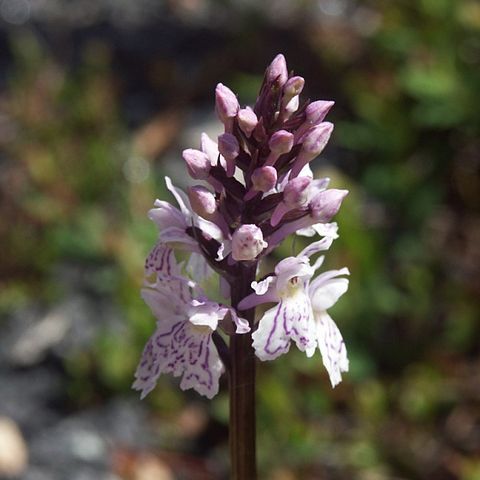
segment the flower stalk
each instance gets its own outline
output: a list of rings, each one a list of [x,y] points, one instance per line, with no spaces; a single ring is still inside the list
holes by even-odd
[[[256,479],[256,429],[255,388],[256,359],[252,344],[251,332],[245,334],[233,336],[230,343],[231,361],[231,367],[229,379],[230,412],[229,429],[229,436],[231,467],[231,479],[238,480]],[[255,279],[256,263],[242,270],[231,286],[232,296],[232,305],[235,309],[242,299],[252,292],[250,285]],[[255,309],[251,308],[243,312],[243,316],[253,329]]]

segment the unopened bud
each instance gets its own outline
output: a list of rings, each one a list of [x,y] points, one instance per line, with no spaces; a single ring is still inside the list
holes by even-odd
[[[229,177],[233,176],[235,172],[235,160],[238,156],[240,151],[240,147],[237,138],[233,134],[229,133],[225,133],[218,136],[218,148],[221,155],[225,158],[226,164],[226,172]]]
[[[285,130],[279,130],[272,135],[269,142],[270,153],[265,162],[264,166],[272,166],[277,160],[280,156],[286,153],[290,152],[293,146],[294,138],[293,134]]]
[[[218,136],[218,148],[221,155],[226,159],[235,159],[239,154],[240,149],[238,141],[236,137],[232,134],[228,133],[225,133]]]
[[[277,81],[280,86],[284,85],[288,78],[288,74],[286,62],[285,58],[282,54],[278,54],[267,68],[266,70],[265,77],[267,82],[270,83]]]
[[[269,146],[271,151],[279,155],[287,153],[292,149],[293,145],[293,134],[285,130],[279,130],[272,135],[269,142]]]
[[[207,218],[215,213],[217,209],[217,205],[215,197],[212,192],[203,186],[197,185],[188,188],[188,195],[192,209],[196,213],[201,216]]]
[[[238,111],[237,118],[240,129],[244,132],[248,138],[257,125],[258,119],[255,113],[249,106],[245,108]]]
[[[216,102],[215,105],[216,111],[220,121],[226,125],[236,116],[239,109],[239,104],[236,95],[227,87],[223,84],[219,83],[216,88],[215,93],[215,98]]]
[[[317,124],[323,121],[327,114],[334,104],[334,101],[328,101],[318,100],[320,101],[315,101],[309,104],[306,108],[305,112],[306,116],[306,120],[311,124]]]
[[[267,192],[271,190],[276,184],[277,180],[277,172],[275,168],[271,166],[266,166],[255,169],[253,172],[251,178],[253,186],[256,191]]]
[[[328,189],[317,194],[311,201],[309,205],[311,217],[319,223],[324,223],[329,222],[338,211],[340,207],[344,197],[348,194],[348,190]]]
[[[187,169],[190,175],[193,179],[204,180],[208,178],[211,166],[210,160],[208,156],[204,153],[198,150],[194,149],[187,149],[183,151],[182,155],[187,165]]]
[[[255,259],[268,245],[263,238],[263,234],[260,228],[253,224],[248,224],[239,226],[232,236],[232,256],[235,261],[247,261]]]
[[[306,133],[302,143],[302,150],[311,155],[316,156],[320,154],[328,142],[334,127],[332,123],[328,122],[323,122]]]
[[[283,193],[283,202],[290,208],[296,208],[305,205],[308,200],[309,187],[312,182],[311,178],[303,176],[292,179],[285,186]]]

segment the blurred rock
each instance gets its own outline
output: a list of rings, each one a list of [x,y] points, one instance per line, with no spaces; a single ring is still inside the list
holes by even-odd
[[[0,417],[0,476],[19,476],[26,468],[28,460],[28,451],[27,446],[20,431],[15,422],[8,418],[4,417]]]
[[[149,455],[140,458],[137,462],[132,473],[132,480],[174,480],[173,474],[170,468],[162,461],[154,456]]]

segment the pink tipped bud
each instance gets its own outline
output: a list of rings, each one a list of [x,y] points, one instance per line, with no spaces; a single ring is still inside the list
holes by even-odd
[[[311,178],[302,176],[293,179],[288,182],[285,187],[283,193],[283,202],[290,208],[295,208],[300,207],[305,205],[308,200],[309,187],[312,182]]]
[[[203,186],[198,185],[196,186],[189,187],[188,191],[188,195],[191,205],[193,211],[199,215],[203,217],[207,218],[215,213],[217,209],[217,205],[215,197],[207,188]]]
[[[211,166],[210,158],[204,153],[198,150],[192,149],[187,149],[183,151],[182,155],[187,165],[188,172],[193,179],[204,180],[208,178]]]
[[[323,121],[327,114],[334,104],[334,101],[325,101],[319,100],[321,101],[315,101],[311,103],[307,106],[305,111],[306,117],[307,122],[311,124],[317,124]]]
[[[275,168],[271,166],[264,166],[254,170],[251,177],[253,188],[257,191],[265,192],[269,191],[276,185],[277,179],[277,172]]]
[[[270,151],[279,155],[287,153],[292,149],[293,145],[293,141],[294,139],[293,134],[285,130],[279,130],[272,135],[269,142]]]
[[[288,74],[286,62],[285,58],[282,54],[278,54],[267,68],[265,75],[266,81],[269,83],[278,82],[280,86],[284,85],[288,78]]]
[[[305,135],[302,142],[302,151],[306,152],[312,156],[312,158],[320,154],[327,144],[333,130],[333,124],[329,122],[324,122],[308,131]]]
[[[215,93],[215,106],[217,114],[219,118],[222,123],[226,124],[230,122],[232,118],[236,116],[239,109],[239,104],[236,95],[227,87],[223,84],[219,83],[216,88]]]
[[[272,135],[269,141],[270,153],[265,162],[264,166],[272,166],[282,154],[288,153],[292,149],[294,141],[294,135],[289,132],[285,130],[279,130]]]
[[[250,107],[248,107],[239,110],[237,117],[238,123],[240,128],[248,138],[257,125],[258,119],[255,113]]]
[[[263,238],[263,234],[260,228],[253,224],[248,224],[239,226],[232,236],[232,256],[235,261],[247,261],[255,259],[268,245]]]
[[[282,104],[287,105],[292,99],[300,94],[303,89],[305,82],[303,78],[299,76],[295,76],[288,79],[283,88],[283,93]]]
[[[340,207],[344,197],[348,194],[348,190],[329,189],[320,192],[315,196],[309,204],[311,215],[317,222],[322,223],[329,222],[338,211]]]
[[[233,134],[229,133],[223,133],[218,138],[218,148],[221,155],[225,158],[226,164],[226,172],[229,177],[233,176],[235,172],[235,160],[239,153],[240,149],[239,144],[237,138]]]
[[[236,137],[232,134],[228,133],[225,133],[218,136],[218,148],[221,155],[226,159],[235,159],[239,154],[240,149],[238,141]]]

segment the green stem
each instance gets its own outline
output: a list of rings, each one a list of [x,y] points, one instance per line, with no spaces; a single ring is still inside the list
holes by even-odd
[[[232,335],[230,342],[231,361],[230,384],[230,451],[232,480],[253,480],[257,479],[256,468],[255,398],[255,357],[252,345],[251,333]],[[240,300],[251,292],[250,284],[255,278],[256,265],[249,267],[244,267],[239,276],[231,285],[232,306],[236,308]],[[242,316],[248,320],[251,327],[253,328],[255,308],[241,312]]]

